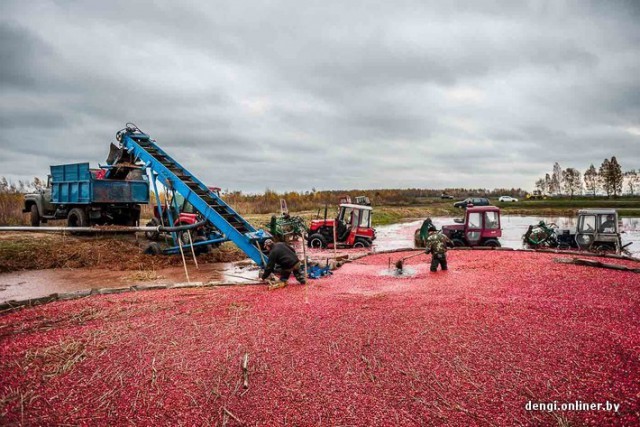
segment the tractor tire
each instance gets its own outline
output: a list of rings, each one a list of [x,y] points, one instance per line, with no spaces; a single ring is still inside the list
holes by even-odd
[[[368,248],[371,246],[371,242],[370,242],[366,239],[358,237],[357,239],[356,237],[353,247],[356,248]]]
[[[67,220],[67,227],[86,227],[90,226],[89,218],[86,211],[80,208],[74,208],[68,213]]]
[[[155,241],[159,240],[160,235],[160,231],[145,231],[145,236],[148,240]],[[148,227],[157,227],[160,225],[160,221],[156,218],[155,217],[145,225]]]
[[[465,242],[464,241],[460,239],[455,238],[451,240],[454,247],[463,247],[467,246]]]
[[[202,245],[200,246],[194,246],[194,251],[196,255],[205,254],[210,253],[212,248],[211,249],[211,245]],[[202,236],[196,236],[193,241],[194,244],[200,242],[207,241],[206,237]]]
[[[162,249],[158,243],[156,242],[151,242],[146,248],[143,253],[145,254],[152,255],[158,255],[162,254]]]
[[[40,225],[40,216],[37,205],[33,204],[30,209],[30,220],[31,226],[35,227],[39,227]]]
[[[319,249],[323,249],[327,247],[327,242],[323,235],[318,233],[314,234],[312,234],[308,239],[308,247],[313,248]]]
[[[498,240],[494,239],[490,239],[486,241],[485,241],[483,245],[483,246],[493,248],[497,248],[501,247],[501,245]]]
[[[196,239],[196,233],[195,229],[191,229],[189,230],[181,231],[177,233],[177,235],[182,245],[190,245],[191,242],[195,243]],[[182,224],[181,222],[180,226],[183,225],[188,225],[186,224]]]

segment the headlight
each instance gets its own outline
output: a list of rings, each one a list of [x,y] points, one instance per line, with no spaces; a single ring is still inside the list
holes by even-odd
[[[577,237],[577,239],[578,243],[582,245],[585,244],[585,245],[588,244],[592,241],[593,237],[590,235],[583,234],[579,234]]]

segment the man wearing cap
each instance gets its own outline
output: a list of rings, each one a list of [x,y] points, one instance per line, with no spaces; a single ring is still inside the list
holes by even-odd
[[[438,233],[435,226],[431,225],[428,229],[429,235],[425,241],[426,245],[426,254],[432,253],[432,259],[430,268],[431,272],[436,272],[439,265],[444,272],[448,269],[446,255],[447,249],[447,245],[452,245],[451,241],[448,237],[441,233]]]
[[[300,269],[301,264],[294,250],[289,246],[282,242],[274,243],[271,239],[267,239],[263,245],[269,255],[266,267],[261,277],[263,281],[267,280],[277,266],[281,268],[280,283],[269,288],[285,287],[292,272],[297,281],[301,284],[306,284],[305,278]]]

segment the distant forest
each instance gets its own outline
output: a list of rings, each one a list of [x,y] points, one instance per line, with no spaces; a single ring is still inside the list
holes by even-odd
[[[603,195],[616,197],[624,194],[631,195],[636,195],[640,189],[640,171],[633,169],[624,172],[616,157],[614,156],[609,159],[604,159],[599,168],[595,167],[593,163],[582,174],[579,170],[570,167],[563,169],[557,161],[554,165],[551,172],[546,174],[535,182],[535,188],[545,194],[554,195],[565,195],[571,197],[578,195]]]

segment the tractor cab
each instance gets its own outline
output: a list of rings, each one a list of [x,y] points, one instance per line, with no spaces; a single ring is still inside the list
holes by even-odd
[[[317,219],[312,221],[309,229],[308,246],[315,248],[325,248],[334,241],[334,226],[335,228],[335,238],[337,245],[344,247],[358,247],[365,248],[371,246],[376,237],[375,229],[371,227],[371,222],[373,209],[370,205],[369,199],[365,197],[356,199],[357,203],[351,203],[349,199],[342,197],[337,216],[334,220],[327,220],[325,211],[325,219]]]
[[[466,208],[464,219],[454,220],[455,224],[443,226],[441,232],[452,240],[454,246],[458,247],[467,246],[477,246],[500,247],[501,245],[498,239],[502,234],[500,219],[500,208],[493,206],[476,206]],[[416,232],[415,246],[424,247],[424,243],[419,237],[419,228]]]
[[[619,228],[619,221],[617,211],[613,209],[586,209],[578,211],[577,225],[576,230],[575,241],[580,249],[598,252],[614,252],[619,254],[622,250],[622,246]]]

